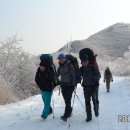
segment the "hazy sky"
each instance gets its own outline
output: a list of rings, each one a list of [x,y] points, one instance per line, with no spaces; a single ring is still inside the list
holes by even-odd
[[[0,40],[2,40],[9,36],[16,35],[14,34],[18,33],[18,37],[23,39],[23,42],[21,42],[21,45],[25,51],[27,51],[33,54],[45,53],[57,51],[59,49],[69,41],[72,37],[72,40],[80,40],[85,39],[89,36],[109,26],[118,22],[130,23],[130,0],[0,0]]]

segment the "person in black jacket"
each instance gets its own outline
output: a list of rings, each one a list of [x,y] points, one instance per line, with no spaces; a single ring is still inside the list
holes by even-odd
[[[109,67],[106,67],[104,74],[104,82],[106,82],[106,87],[108,93],[110,90],[110,82],[113,82],[113,77]]]
[[[84,92],[85,101],[86,109],[87,119],[86,117],[86,122],[91,121],[92,119],[91,105],[90,102],[92,97],[94,108],[95,116],[98,117],[99,113],[99,106],[98,95],[99,81],[101,76],[99,70],[95,65],[91,64],[89,64],[89,57],[88,59],[87,55],[85,59],[81,61],[82,65],[82,67],[80,67],[80,73],[83,80],[82,83],[83,88]]]
[[[49,116],[48,115],[52,113],[52,109],[50,103],[51,103],[51,99],[53,88],[53,73],[42,63],[40,63],[40,65],[38,69],[37,70],[35,78],[35,81],[39,88],[40,88],[42,97],[44,104],[44,108],[42,113],[41,118],[45,119]]]

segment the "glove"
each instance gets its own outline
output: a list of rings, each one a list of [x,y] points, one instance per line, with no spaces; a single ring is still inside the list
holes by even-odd
[[[113,79],[110,81],[113,82]]]
[[[105,83],[105,80],[102,81]]]
[[[60,83],[59,79],[58,78],[55,82],[54,80],[54,83],[53,83],[55,87],[61,84]]]

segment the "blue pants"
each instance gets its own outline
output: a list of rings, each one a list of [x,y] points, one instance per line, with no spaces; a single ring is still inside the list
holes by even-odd
[[[41,91],[42,99],[44,103],[44,108],[42,114],[43,115],[46,117],[48,116],[50,108],[51,100],[52,92],[45,91]]]

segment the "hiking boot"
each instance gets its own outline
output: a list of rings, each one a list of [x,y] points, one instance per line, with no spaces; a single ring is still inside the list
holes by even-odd
[[[47,119],[47,117],[43,115],[41,115],[41,118],[45,120]]]
[[[92,117],[87,117],[86,120],[86,122],[88,122],[92,120]]]
[[[65,110],[65,111],[63,116],[68,118],[71,117],[72,113],[72,109],[71,106],[69,110]]]
[[[71,113],[67,115],[68,118],[71,117],[72,114]]]
[[[91,112],[89,113],[88,111],[87,114],[86,122],[88,122],[92,120],[92,116]]]
[[[95,116],[98,117],[99,116],[99,112],[97,112],[99,111],[95,112]]]
[[[107,92],[110,92],[108,89]]]
[[[66,122],[67,122],[67,117],[63,115],[63,116],[60,117],[61,119],[62,120]]]

